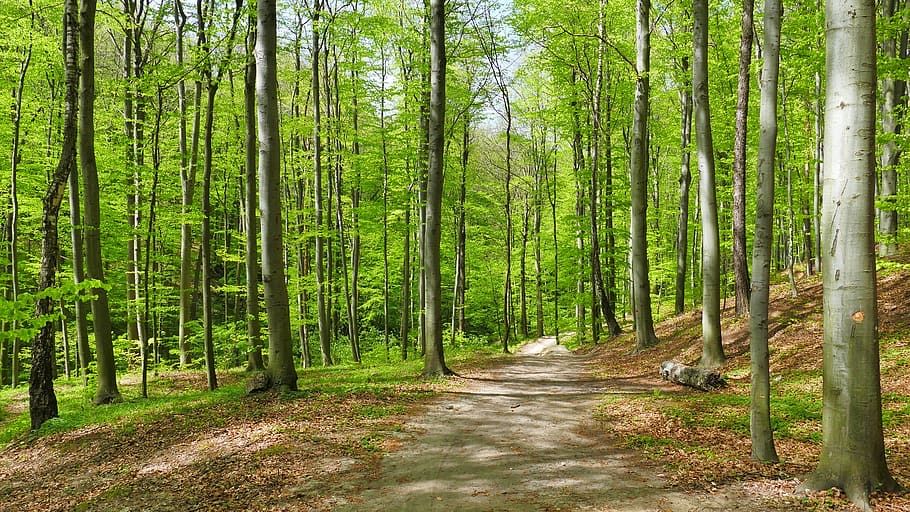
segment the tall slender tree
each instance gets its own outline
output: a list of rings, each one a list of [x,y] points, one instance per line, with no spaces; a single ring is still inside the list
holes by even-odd
[[[718,223],[715,176],[715,165],[708,90],[708,5],[707,0],[693,0],[694,30],[693,89],[695,123],[699,176],[699,198],[702,228],[702,326],[703,348],[700,364],[707,367],[718,366],[725,361],[721,337],[720,312],[720,245]]]
[[[95,30],[96,0],[82,0],[80,18],[79,34],[82,60],[80,68],[81,76],[79,99],[79,153],[82,172],[85,210],[84,223],[87,274],[89,278],[101,283],[105,282],[101,246],[100,194],[95,149],[94,114],[95,92]],[[107,291],[103,285],[92,288],[92,310],[98,374],[94,403],[101,404],[119,401],[120,395],[117,385],[110,312]]]
[[[292,347],[288,292],[285,278],[283,233],[281,203],[281,151],[279,130],[277,76],[277,23],[276,0],[257,0],[257,58],[256,91],[258,110],[259,169],[263,279],[265,290],[265,300],[269,321],[269,376],[273,387],[282,391],[297,390],[297,380]]]
[[[444,353],[442,332],[443,322],[441,303],[440,244],[442,206],[446,92],[445,0],[430,0],[430,83],[428,164],[427,181],[427,194],[426,249],[424,253],[424,265],[426,269],[426,316],[427,342],[423,372],[424,376],[437,376],[448,375],[452,373],[446,365]]]
[[[760,135],[758,153],[758,177],[755,234],[753,245],[753,278],[750,306],[751,396],[750,427],[753,459],[775,463],[778,459],[774,445],[770,414],[770,386],[768,340],[768,313],[771,255],[773,239],[773,226],[776,146],[777,140],[777,107],[780,54],[780,35],[782,11],[781,0],[765,0],[764,15],[764,52],[761,85]]]
[[[256,18],[251,8],[246,44],[247,50],[244,83],[245,143],[245,201],[246,248],[245,255],[247,334],[249,343],[248,361],[247,366],[249,370],[264,370],[262,354],[261,329],[259,315],[259,250],[258,237],[259,233],[256,209],[258,208],[256,142],[256,64],[254,50],[257,34],[255,27]]]
[[[737,315],[742,315],[749,311],[750,280],[746,252],[746,175],[748,119],[750,88],[750,75],[753,38],[753,24],[754,0],[742,0],[742,8],[738,79],[733,162],[733,265],[735,285],[735,311]]]
[[[636,4],[636,81],[631,142],[631,240],[632,280],[636,342],[636,350],[643,350],[658,343],[658,339],[654,331],[650,294],[650,286],[647,241],[647,184],[649,156],[649,133],[648,128],[650,85],[650,0],[638,0]]]
[[[900,149],[894,138],[900,131],[900,107],[903,103],[906,90],[906,81],[889,76],[881,81],[882,98],[881,119],[882,131],[886,138],[881,145],[881,184],[879,190],[879,197],[883,205],[880,210],[879,231],[881,238],[879,245],[879,254],[883,256],[894,256],[897,252],[896,242],[898,219],[895,197],[897,193],[897,166],[900,156]],[[882,45],[884,57],[894,59],[900,55],[901,45],[899,33],[887,35]],[[882,0],[883,18],[889,22],[900,16],[901,8],[905,5],[905,0]],[[902,46],[906,46],[905,40]]]

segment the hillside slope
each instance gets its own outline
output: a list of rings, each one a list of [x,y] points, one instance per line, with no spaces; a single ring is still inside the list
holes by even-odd
[[[794,494],[798,478],[814,468],[820,454],[822,397],[822,286],[820,276],[798,275],[798,293],[794,298],[787,283],[773,286],[770,319],[770,351],[772,382],[772,421],[781,464],[765,465],[750,460],[749,421],[749,318],[735,318],[731,299],[723,314],[723,340],[728,361],[722,369],[730,386],[720,392],[704,393],[661,382],[657,372],[660,362],[670,359],[696,365],[701,349],[701,311],[692,311],[660,323],[656,328],[661,344],[636,356],[629,353],[634,344],[631,333],[594,349],[604,377],[650,390],[645,393],[607,395],[597,413],[610,421],[615,435],[627,446],[637,448],[663,463],[670,479],[684,488],[708,490],[727,485],[742,486],[757,493],[773,494],[803,510],[850,509],[836,491],[805,497]],[[901,259],[879,263],[878,300],[885,438],[889,467],[900,483],[910,483],[910,303],[910,257],[904,255]],[[910,496],[878,496],[875,510],[910,510]]]

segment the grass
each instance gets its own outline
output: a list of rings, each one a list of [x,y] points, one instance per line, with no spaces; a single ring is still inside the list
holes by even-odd
[[[244,372],[238,369],[219,370],[219,380],[223,385],[211,393],[206,387],[204,374],[200,371],[184,372],[166,371],[149,378],[149,399],[141,399],[137,374],[120,375],[119,387],[123,400],[118,403],[101,406],[92,405],[94,382],[83,388],[81,378],[59,378],[55,382],[60,417],[49,420],[36,432],[29,432],[30,422],[27,407],[27,387],[0,389],[0,450],[13,443],[98,425],[111,425],[116,432],[127,435],[141,425],[167,418],[180,422],[206,422],[209,427],[216,427],[226,419],[217,415],[192,415],[187,413],[237,400],[245,395]],[[388,400],[395,395],[408,402],[433,393],[430,388],[422,385],[419,377],[424,363],[418,354],[403,362],[397,350],[389,351],[388,358],[383,346],[378,344],[363,352],[363,363],[345,362],[329,367],[298,368],[298,391],[286,394],[283,399],[331,400],[335,397],[362,394],[378,400]],[[484,359],[495,359],[499,352],[499,344],[489,344],[477,339],[459,338],[457,346],[446,346],[447,363],[451,366],[475,364]],[[378,419],[403,413],[406,406],[399,404],[366,404],[361,406],[356,414],[367,419]]]

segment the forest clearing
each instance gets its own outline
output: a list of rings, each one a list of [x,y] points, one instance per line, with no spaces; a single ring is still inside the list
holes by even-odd
[[[9,152],[0,162],[0,510],[542,510],[910,510],[902,484],[910,483],[910,256],[910,189],[907,82],[910,77],[910,6],[906,0],[668,0],[4,0],[0,5],[0,90],[9,91],[9,115],[0,119],[0,139]]]

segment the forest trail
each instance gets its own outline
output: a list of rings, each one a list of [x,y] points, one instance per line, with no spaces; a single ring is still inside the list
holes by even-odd
[[[603,393],[641,392],[642,388],[626,388],[591,377],[589,357],[574,354],[555,343],[555,337],[544,337],[521,348],[513,360],[477,375],[465,375],[466,385],[430,404],[424,413],[414,417],[406,425],[400,448],[385,457],[375,478],[360,483],[363,492],[337,511],[485,511],[578,510],[619,511],[769,510],[769,506],[735,489],[723,489],[710,495],[685,493],[669,489],[659,470],[631,451],[614,446],[604,435],[609,426],[596,422],[592,413]]]

